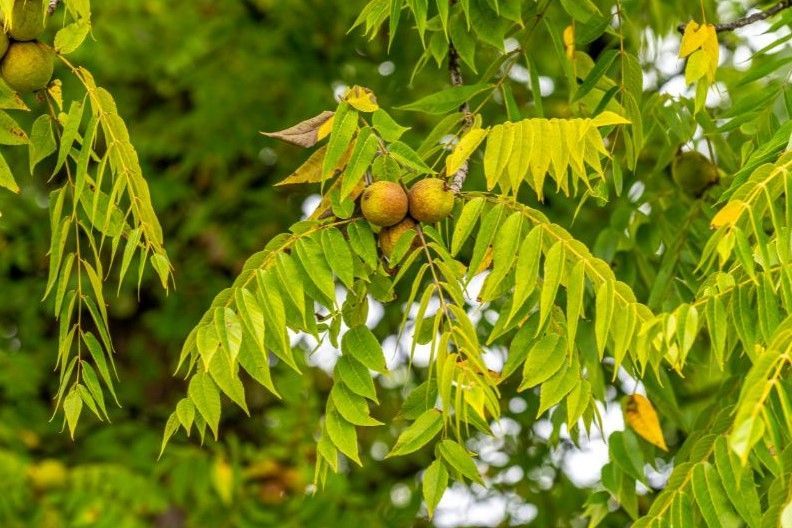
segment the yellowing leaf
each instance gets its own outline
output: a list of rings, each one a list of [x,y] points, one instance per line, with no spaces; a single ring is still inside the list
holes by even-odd
[[[492,264],[493,258],[493,249],[491,245],[486,248],[486,250],[483,258],[474,275],[477,275],[489,269]]]
[[[613,125],[627,124],[631,124],[631,121],[611,111],[604,111],[593,118],[591,123],[596,127],[601,127]]]
[[[289,176],[275,185],[282,185],[306,183],[314,183],[322,181],[322,164],[324,157],[326,147],[322,147],[316,151],[298,168]]]
[[[348,90],[344,98],[352,107],[362,112],[373,112],[379,109],[375,94],[370,89],[358,86],[354,86]]]
[[[649,400],[645,397],[639,394],[633,394],[627,398],[624,411],[627,423],[635,432],[645,440],[665,451],[668,450],[663,436],[658,417],[654,408]]]
[[[710,82],[714,82],[715,75],[719,60],[719,46],[717,38],[717,33],[713,24],[705,26],[706,37],[702,46],[702,51],[710,58],[710,69],[708,73]]]
[[[459,141],[453,151],[446,159],[446,174],[450,176],[456,173],[470,157],[475,150],[481,143],[487,135],[488,129],[475,128],[468,131]]]
[[[684,58],[701,48],[706,37],[706,33],[702,30],[707,26],[702,26],[692,20],[686,24],[683,36],[680,44],[679,57]]]
[[[576,190],[578,181],[590,188],[589,175],[592,171],[600,178],[605,177],[601,159],[610,157],[598,129],[605,126],[631,124],[629,120],[611,111],[604,111],[592,119],[553,119],[533,118],[494,126],[487,134],[487,143],[484,156],[484,172],[489,190],[498,184],[504,193],[517,192],[522,182],[526,182],[536,191],[538,198],[542,199],[545,179],[548,174],[556,183],[558,189],[568,196],[571,190]]]
[[[718,228],[728,225],[734,225],[741,216],[746,207],[745,203],[739,200],[732,200],[725,205],[713,218],[711,221],[711,227]]]
[[[691,84],[708,75],[710,70],[710,59],[703,51],[698,50],[689,57],[685,70],[685,80],[687,84]]]
[[[689,57],[685,72],[686,82],[690,84],[706,76],[709,83],[714,82],[719,59],[719,48],[715,26],[708,24],[700,25],[692,21],[686,25],[684,34],[681,41],[679,54],[682,58]]]
[[[311,155],[302,165],[286,178],[275,184],[277,186],[295,184],[319,183],[328,179],[335,175],[335,171],[322,175],[322,167],[325,155],[326,146],[322,146]],[[355,144],[354,140],[342,156],[338,164],[338,168],[343,168],[348,161]]]
[[[573,25],[569,25],[564,29],[563,34],[563,40],[565,48],[566,55],[571,61],[574,57],[575,49],[575,30]]]
[[[63,107],[62,83],[58,78],[47,87],[47,91],[56,103],[58,107],[61,111]]]
[[[317,130],[317,141],[320,141],[326,137],[331,133],[333,127],[334,119],[334,115],[321,124]]]
[[[464,400],[482,419],[487,419],[484,407],[485,403],[485,395],[482,387],[477,385],[470,388],[464,391]]]

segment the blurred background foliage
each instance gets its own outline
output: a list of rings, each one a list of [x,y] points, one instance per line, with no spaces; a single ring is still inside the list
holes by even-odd
[[[313,479],[315,436],[330,382],[322,369],[309,369],[303,378],[278,365],[275,380],[282,402],[254,386],[247,387],[251,419],[227,405],[220,442],[177,438],[158,462],[163,423],[186,388],[172,375],[182,342],[216,294],[236,276],[245,258],[299,218],[310,189],[272,186],[305,160],[307,152],[260,137],[259,130],[278,130],[334,106],[334,93],[354,84],[370,87],[387,109],[448,86],[447,71],[431,62],[411,83],[412,69],[424,52],[418,37],[404,22],[388,55],[386,34],[367,41],[357,30],[346,34],[364,3],[321,0],[200,0],[177,3],[161,0],[93,1],[93,37],[73,57],[113,93],[138,149],[175,269],[176,291],[166,296],[148,276],[137,299],[131,281],[109,305],[123,407],[111,410],[112,426],[84,418],[75,443],[62,433],[59,418],[49,422],[57,379],[52,373],[57,337],[49,306],[39,303],[48,272],[47,167],[40,167],[35,178],[25,177],[27,161],[24,151],[8,154],[24,192],[19,197],[0,192],[0,468],[0,525],[7,527],[105,526],[109,527],[402,526],[428,524],[421,510],[417,473],[429,460],[427,452],[384,462],[382,458],[393,437],[387,428],[367,429],[360,439],[368,457],[378,460],[329,479],[326,489],[314,495],[305,493]],[[626,192],[603,207],[585,207],[575,219],[576,200],[550,197],[541,208],[609,262],[643,299],[649,296],[653,277],[643,272],[659,264],[653,253],[660,243],[673,244],[681,233],[694,233],[677,248],[689,271],[707,234],[706,220],[691,214],[693,199],[680,193],[667,176],[670,159],[696,128],[688,105],[659,98],[646,106],[649,141],[640,170],[654,213],[635,214],[638,206]],[[558,452],[539,436],[517,433],[532,429],[538,397],[530,393],[503,412],[509,421],[490,447],[507,458],[490,463],[503,472],[491,491],[476,490],[477,499],[500,496],[504,524],[522,522],[525,504],[533,504],[534,526],[571,526],[588,495],[558,469]],[[673,33],[675,25],[701,13],[698,3],[624,0],[636,27],[652,26],[658,36]],[[562,69],[541,32],[535,33],[532,57],[541,73],[557,86],[549,88],[544,104],[547,116],[566,117],[585,113],[568,105]],[[665,413],[684,412],[681,422],[691,422],[718,376],[691,370],[686,387],[692,404],[679,411],[675,402],[659,403]],[[379,419],[390,423],[400,406],[404,379],[382,386]],[[393,112],[402,123],[412,126],[407,140],[416,145],[433,125],[431,119]],[[533,98],[526,79],[513,75],[513,93],[521,109],[530,116]],[[376,332],[383,338],[396,332],[401,307],[393,303]],[[484,108],[485,123],[506,120],[502,102]],[[552,28],[562,31],[569,19],[560,8],[546,12]],[[770,114],[756,116],[745,136],[765,130]],[[591,55],[614,43],[606,36],[586,44]],[[495,50],[478,52],[479,74],[495,57]],[[682,70],[653,72],[655,88]],[[627,517],[616,513],[604,525],[625,526]],[[740,95],[751,98],[761,87],[746,86]],[[626,35],[635,50],[644,35]],[[61,69],[65,93],[75,88]],[[689,292],[668,293],[672,305]],[[636,176],[625,175],[624,190],[629,189]],[[708,14],[714,16],[713,2],[705,2]]]

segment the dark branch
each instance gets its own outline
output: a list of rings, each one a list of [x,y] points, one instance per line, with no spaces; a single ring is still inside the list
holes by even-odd
[[[454,86],[463,86],[464,80],[461,71],[460,58],[457,50],[452,41],[449,40],[448,53],[448,65],[451,83]],[[453,192],[460,193],[468,174],[469,166],[466,160],[458,171],[454,174],[449,187]],[[473,123],[473,117],[470,111],[469,103],[465,102],[459,109],[464,114],[465,128],[470,127]],[[452,5],[455,0],[451,0]]]
[[[792,7],[792,0],[785,0],[764,11],[760,11],[751,15],[729,22],[714,25],[716,32],[734,31],[734,30],[771,17],[780,12],[788,8]],[[680,33],[684,33],[686,24],[681,24],[676,28]]]
[[[49,0],[48,11],[48,12],[51,16],[57,8],[60,2],[60,0]]]

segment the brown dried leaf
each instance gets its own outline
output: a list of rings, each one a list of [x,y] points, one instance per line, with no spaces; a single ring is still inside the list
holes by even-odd
[[[318,129],[335,114],[331,111],[324,111],[318,115],[297,124],[289,128],[275,132],[261,132],[263,135],[274,138],[306,148],[310,148],[316,144],[318,140]]]

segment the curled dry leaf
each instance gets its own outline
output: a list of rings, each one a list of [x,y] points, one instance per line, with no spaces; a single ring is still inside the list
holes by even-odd
[[[324,111],[318,115],[301,122],[289,128],[275,132],[261,132],[263,135],[274,138],[306,148],[314,146],[320,138],[318,132],[321,127],[335,114],[331,111]]]

